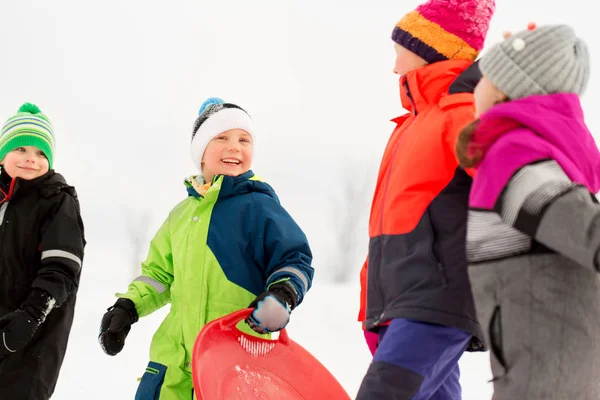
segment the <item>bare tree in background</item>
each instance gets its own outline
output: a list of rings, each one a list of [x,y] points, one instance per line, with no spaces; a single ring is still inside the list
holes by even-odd
[[[130,274],[132,280],[138,277],[141,271],[141,264],[146,256],[146,251],[149,245],[148,236],[152,215],[150,211],[137,209],[125,208],[124,210],[126,227],[129,241],[129,249],[131,256]]]
[[[369,184],[371,179],[376,179],[376,170],[365,167],[364,162],[345,163],[351,165],[353,169],[345,169],[340,173],[345,175],[340,177],[337,195],[332,197],[331,202],[332,210],[331,214],[334,231],[334,248],[330,255],[331,259],[328,266],[332,281],[336,283],[344,283],[352,279],[354,274],[364,261],[368,248],[368,219],[374,184]]]

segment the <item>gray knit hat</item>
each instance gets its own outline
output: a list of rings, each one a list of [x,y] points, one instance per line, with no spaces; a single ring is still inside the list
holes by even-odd
[[[490,48],[480,61],[480,67],[482,74],[511,99],[516,99],[532,95],[539,95],[563,92],[583,94],[589,80],[590,68],[590,62],[588,50],[586,44],[577,37],[573,29],[566,25],[548,25],[517,33]]]

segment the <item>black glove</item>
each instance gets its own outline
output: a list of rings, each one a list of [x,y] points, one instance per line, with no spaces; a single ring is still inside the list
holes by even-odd
[[[137,322],[139,318],[135,305],[131,300],[124,298],[119,298],[114,305],[107,310],[102,319],[98,340],[104,352],[109,355],[113,356],[117,354],[123,349],[125,341],[133,323]]]
[[[272,285],[269,290],[261,294],[248,306],[255,309],[246,321],[253,330],[261,334],[278,331],[284,328],[289,322],[291,311],[296,307],[297,299],[296,293],[292,285],[285,282]]]
[[[0,334],[2,342],[0,344],[0,357],[4,357],[21,350],[27,346],[34,336],[38,329],[54,306],[56,301],[46,292],[38,288],[34,288],[26,300],[19,309],[1,318],[0,319]]]

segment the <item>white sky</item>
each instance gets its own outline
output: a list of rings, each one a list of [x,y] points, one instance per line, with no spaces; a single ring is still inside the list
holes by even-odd
[[[343,1],[287,0],[231,1],[62,1],[21,1],[0,3],[0,50],[4,57],[0,77],[0,121],[13,114],[23,101],[36,102],[54,123],[57,139],[56,169],[78,188],[91,239],[110,240],[115,235],[105,229],[107,219],[120,222],[123,206],[153,210],[153,229],[161,222],[168,210],[184,196],[181,178],[195,172],[189,156],[190,130],[201,102],[212,95],[241,105],[251,113],[259,132],[254,170],[274,186],[282,201],[310,236],[317,259],[326,257],[335,228],[330,215],[332,207],[340,207],[337,191],[340,181],[352,179],[363,188],[367,205],[373,189],[379,159],[393,126],[388,120],[402,113],[398,93],[397,77],[391,73],[394,57],[390,33],[397,20],[420,2],[412,0]],[[565,2],[532,0],[525,1],[499,0],[487,44],[500,39],[502,30],[524,28],[531,19],[539,23],[570,22],[588,39],[593,59],[599,46],[592,36],[595,26],[584,0]],[[596,104],[598,79],[593,74],[586,104]],[[588,109],[589,126],[600,131],[600,120]],[[365,226],[367,212],[354,210]],[[95,216],[100,209],[106,215],[99,221]]]
[[[318,279],[323,279],[319,272],[337,257],[330,245],[340,233],[331,217],[333,209],[349,206],[338,201],[340,182],[354,180],[366,197],[350,204],[350,211],[365,227],[354,268],[357,272],[366,252],[366,209],[362,204],[369,203],[380,156],[394,125],[388,120],[401,114],[397,78],[391,72],[395,56],[390,35],[396,21],[420,2],[412,0],[354,0],[160,1],[153,0],[103,1],[0,1],[0,54],[4,55],[0,72],[0,121],[7,119],[25,100],[38,104],[54,124],[57,140],[56,169],[79,189],[89,242],[80,298],[90,292],[111,294],[124,289],[129,277],[122,254],[127,248],[124,207],[150,212],[152,232],[176,203],[185,197],[182,178],[196,172],[189,158],[190,131],[200,104],[211,95],[240,105],[251,113],[258,130],[255,171],[275,187],[283,203],[307,233],[313,247]],[[572,23],[588,43],[594,64],[600,49],[600,42],[592,36],[597,30],[597,19],[590,1],[499,0],[486,44],[500,40],[503,29],[520,30],[532,19],[539,24],[561,22]],[[600,77],[595,67],[584,103],[591,131],[600,131],[600,120],[594,106],[599,103]],[[95,310],[79,310],[78,316],[91,312],[98,323],[107,304],[100,302]],[[111,249],[119,261],[107,262]]]

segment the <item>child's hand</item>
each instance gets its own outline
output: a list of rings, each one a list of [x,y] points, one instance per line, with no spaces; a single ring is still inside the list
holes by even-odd
[[[291,311],[296,307],[296,297],[295,292],[289,284],[283,282],[271,286],[269,290],[258,296],[248,307],[255,309],[251,315],[246,321],[251,328],[255,331],[262,334],[281,330],[288,324]]]
[[[40,321],[27,311],[19,309],[1,318],[0,319],[0,333],[1,337],[0,350],[0,357],[4,357],[21,350],[30,342],[41,323]]]
[[[27,299],[19,309],[1,318],[0,319],[0,358],[4,357],[21,350],[26,347],[33,338],[39,327],[44,321],[49,312],[54,308],[55,301],[48,293],[40,289],[33,289]]]
[[[125,340],[131,328],[132,324],[138,321],[138,315],[134,304],[130,299],[120,298],[104,315],[102,319],[98,340],[104,352],[109,355],[113,356],[117,354],[123,349]]]
[[[364,330],[364,336],[368,347],[373,357],[378,346],[379,339],[379,335],[375,333]]]

